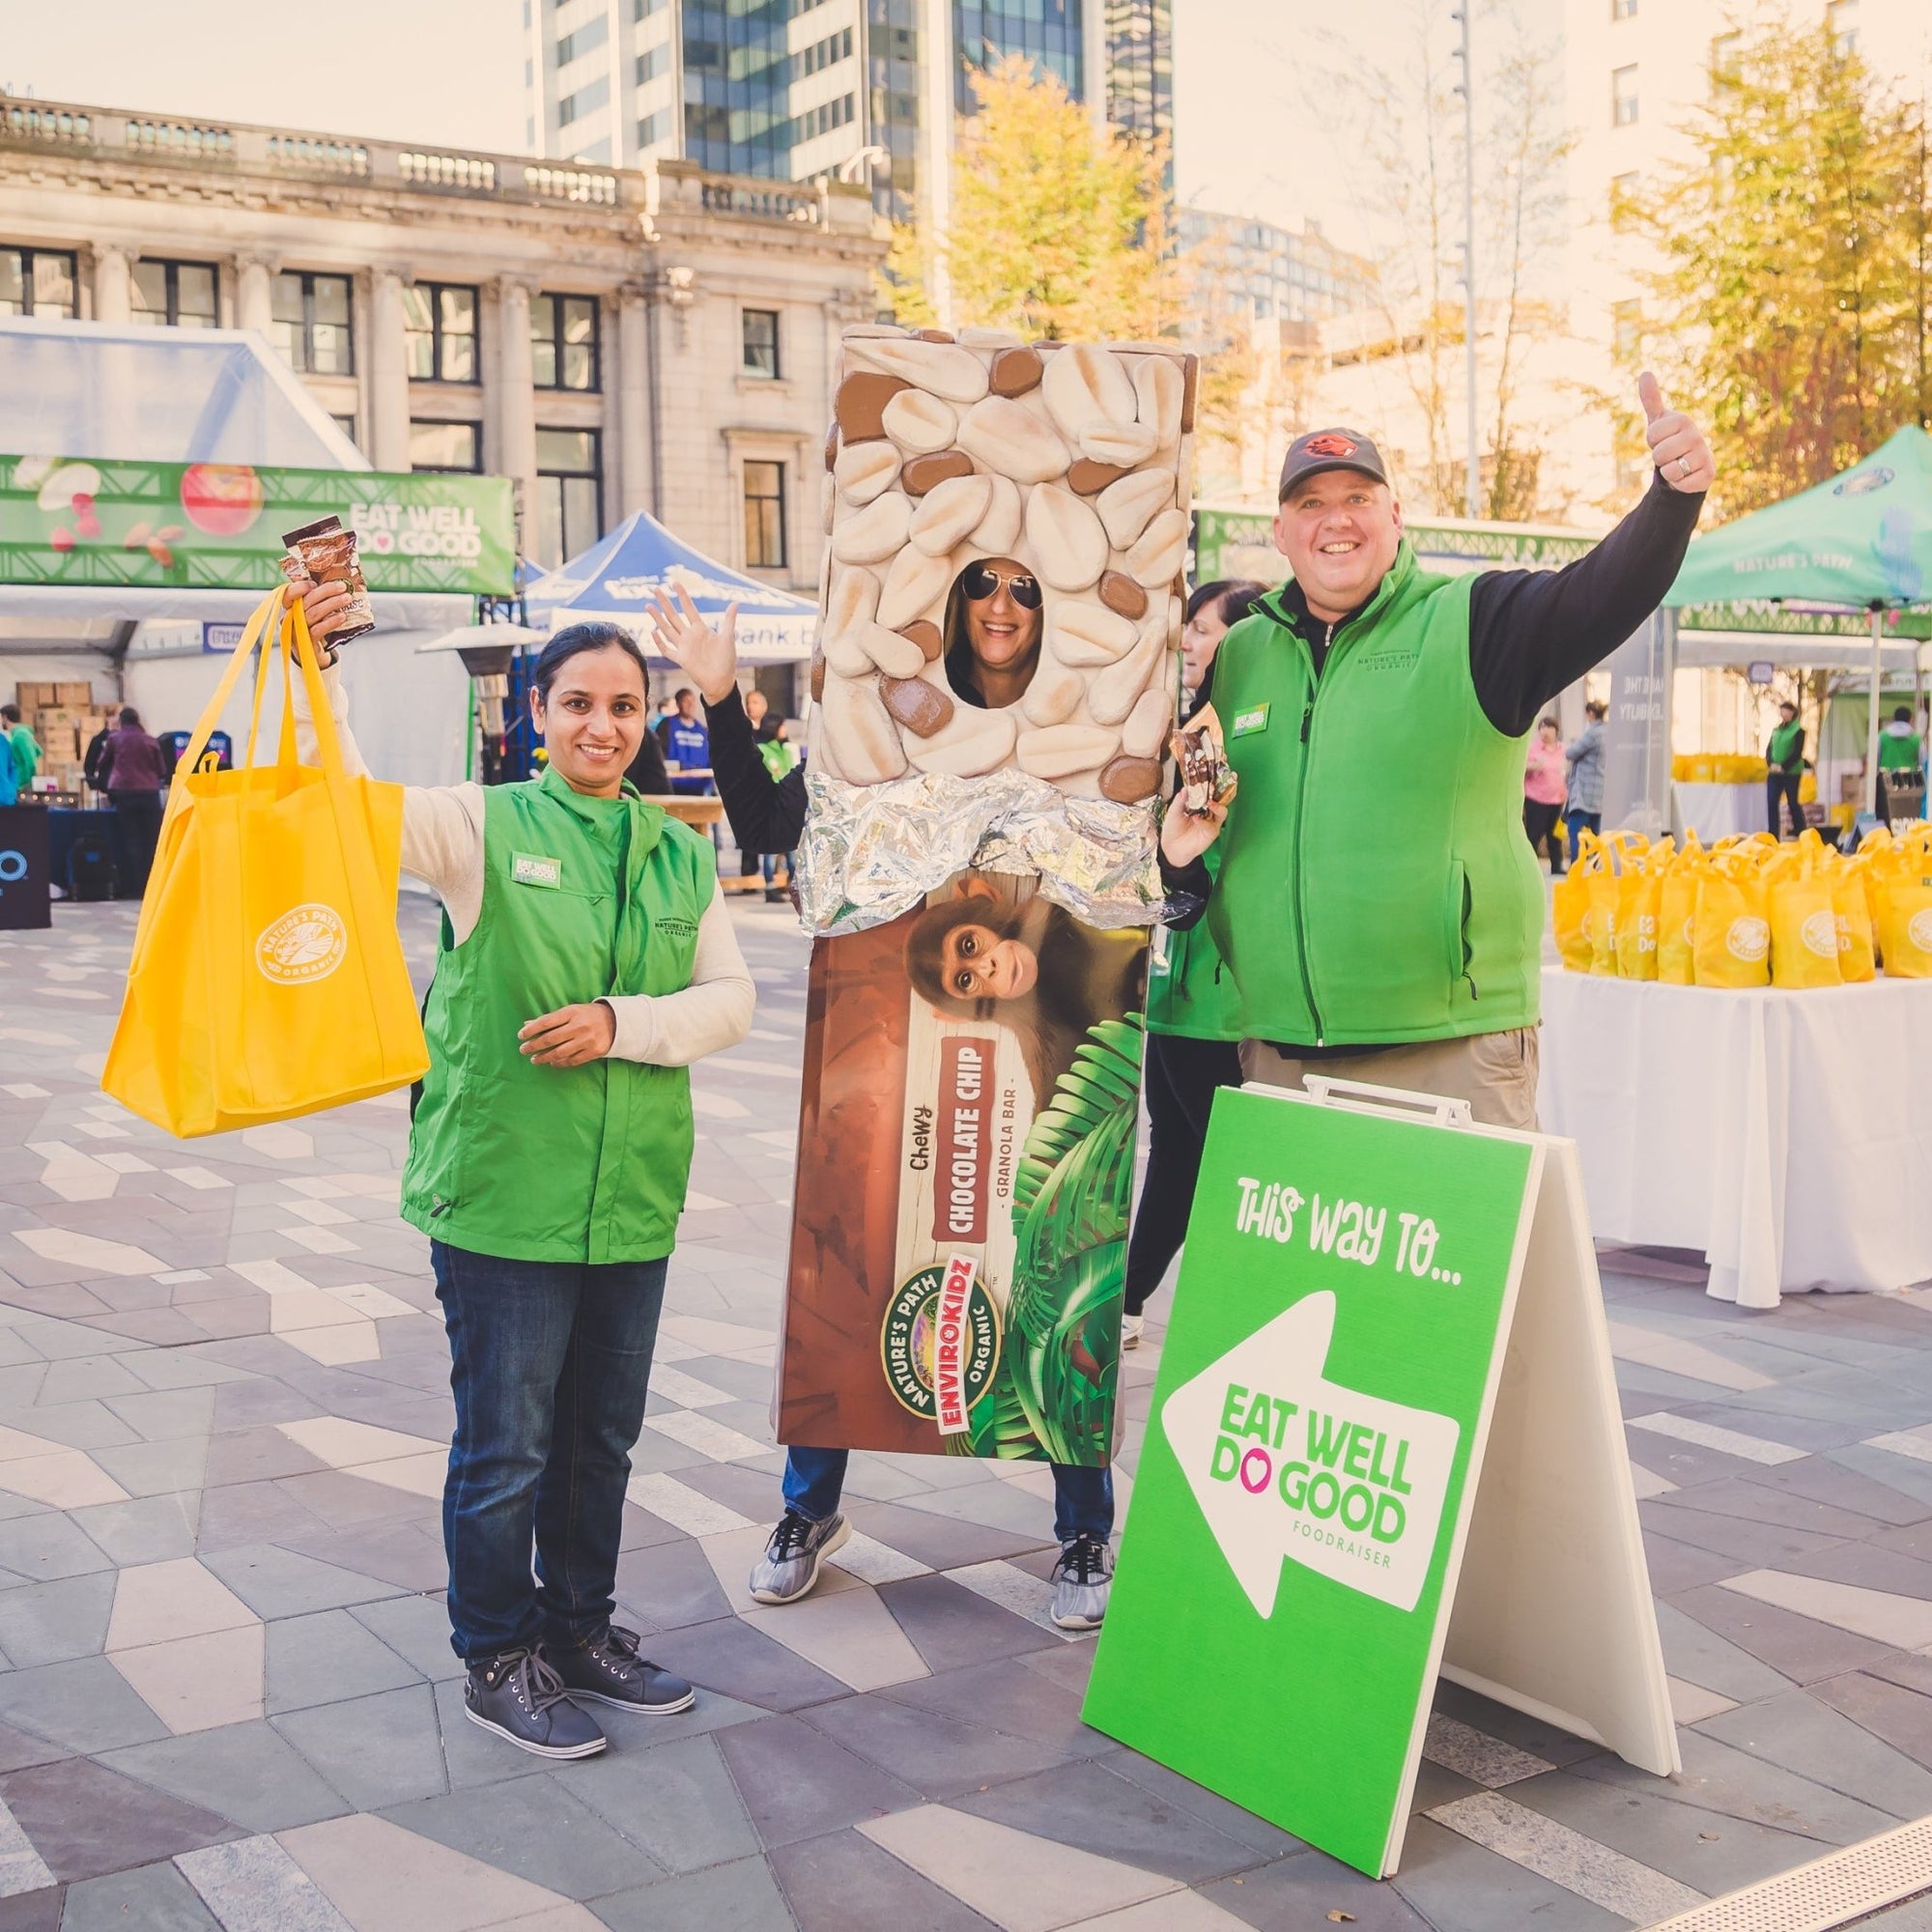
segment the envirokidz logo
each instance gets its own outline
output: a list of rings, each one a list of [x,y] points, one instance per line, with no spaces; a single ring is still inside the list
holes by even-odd
[[[1819,957],[1835,960],[1839,950],[1837,918],[1833,911],[1826,910],[1811,914],[1804,920],[1801,928],[1801,938],[1804,947]]]
[[[1321,1290],[1305,1296],[1174,1392],[1161,1408],[1161,1427],[1220,1550],[1259,1616],[1273,1615],[1284,1558],[1406,1612],[1415,1608],[1432,1561],[1460,1433],[1456,1419],[1340,1386],[1322,1377],[1337,1312],[1336,1294]]]
[[[972,1257],[954,1255],[946,1263],[929,1264],[908,1277],[890,1302],[881,1334],[882,1364],[895,1398],[913,1414],[935,1420],[941,1435],[965,1433],[971,1406],[989,1384],[999,1363],[1001,1347],[1000,1313],[978,1276]]]
[[[1742,962],[1754,963],[1764,958],[1769,949],[1770,931],[1768,923],[1763,918],[1747,915],[1734,919],[1727,929],[1725,945],[1728,952]]]

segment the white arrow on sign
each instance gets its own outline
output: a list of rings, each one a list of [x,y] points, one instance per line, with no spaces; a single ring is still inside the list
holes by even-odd
[[[1460,1433],[1456,1419],[1349,1389],[1325,1379],[1322,1373],[1336,1318],[1336,1294],[1322,1290],[1306,1295],[1174,1392],[1162,1406],[1161,1424],[1211,1532],[1235,1577],[1262,1618],[1272,1616],[1284,1558],[1405,1610],[1413,1610],[1428,1572]]]

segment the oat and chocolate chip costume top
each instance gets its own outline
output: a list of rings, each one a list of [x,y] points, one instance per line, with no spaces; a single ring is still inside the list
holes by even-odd
[[[1240,785],[1223,834],[1220,869],[1162,867],[1169,888],[1201,899],[1239,992],[1241,1033],[1299,1052],[1374,1047],[1532,1026],[1540,1013],[1541,879],[1520,828],[1522,740],[1548,700],[1616,648],[1654,611],[1679,569],[1703,498],[1670,490],[1660,476],[1637,507],[1589,554],[1557,573],[1495,572],[1451,579],[1422,571],[1407,542],[1370,602],[1332,625],[1312,617],[1300,589],[1290,582],[1226,635],[1216,664],[1215,698]]]

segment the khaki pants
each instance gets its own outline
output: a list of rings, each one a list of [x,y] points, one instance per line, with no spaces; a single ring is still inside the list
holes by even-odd
[[[1238,1053],[1244,1081],[1300,1090],[1304,1074],[1368,1083],[1467,1101],[1477,1122],[1535,1131],[1540,1042],[1536,1028],[1520,1028],[1463,1037],[1397,1046],[1362,1054],[1303,1060],[1286,1055],[1263,1039],[1242,1039]]]

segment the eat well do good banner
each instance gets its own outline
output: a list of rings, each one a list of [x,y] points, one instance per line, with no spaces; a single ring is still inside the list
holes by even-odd
[[[1375,1877],[1394,1869],[1440,1655],[1485,1430],[1493,1400],[1543,1157],[1534,1142],[1305,1103],[1252,1090],[1217,1095],[1115,1589],[1083,1714],[1090,1723]],[[1174,1695],[1175,1659],[1188,1659],[1186,1695]]]

